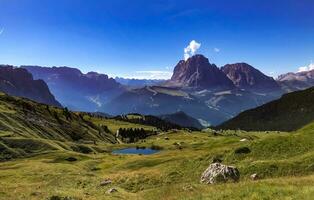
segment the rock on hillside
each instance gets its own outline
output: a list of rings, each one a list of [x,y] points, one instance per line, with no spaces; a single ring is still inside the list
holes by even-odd
[[[231,166],[227,166],[220,163],[213,163],[204,171],[201,177],[201,183],[212,184],[218,183],[222,183],[226,182],[230,180],[235,182],[239,181],[240,177],[240,175],[239,170],[235,167]]]
[[[46,83],[42,80],[34,80],[32,75],[27,70],[20,68],[16,68],[12,66],[6,65],[0,65],[0,91],[4,92],[10,95],[24,97],[38,102],[60,107],[61,105],[54,97],[51,93]]]

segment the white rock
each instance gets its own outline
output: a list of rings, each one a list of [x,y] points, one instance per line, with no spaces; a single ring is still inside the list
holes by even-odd
[[[259,178],[257,174],[255,174],[257,173],[253,174],[250,176],[251,180],[257,180]]]
[[[119,191],[115,188],[111,188],[105,193],[109,194]]]
[[[113,182],[109,179],[107,179],[103,181],[100,183],[100,186],[105,186],[110,184]]]
[[[245,138],[243,139],[239,140],[242,142],[249,141]]]
[[[240,174],[237,168],[232,166],[227,166],[220,163],[213,163],[204,171],[201,177],[201,183],[212,184],[224,182],[226,182],[229,180],[236,182],[240,179]]]

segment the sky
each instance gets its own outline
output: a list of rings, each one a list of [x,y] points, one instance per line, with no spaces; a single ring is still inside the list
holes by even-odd
[[[179,0],[75,0],[0,0],[0,63],[16,65],[66,66],[78,68],[84,72],[93,71],[107,74],[111,76],[160,79],[170,77],[177,62],[194,54],[202,54],[209,58],[210,63],[214,63],[219,67],[229,63],[246,62],[268,75],[275,76],[288,72],[304,71],[313,68],[314,52],[314,1],[309,0]]]

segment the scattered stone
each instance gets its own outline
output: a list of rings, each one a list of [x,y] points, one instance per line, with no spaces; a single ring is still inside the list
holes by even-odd
[[[223,183],[228,181],[229,180],[236,182],[239,181],[240,177],[240,175],[239,170],[235,167],[231,166],[227,166],[220,163],[213,163],[204,171],[201,177],[201,183],[212,184],[219,183]]]
[[[258,175],[255,173],[250,176],[251,180],[255,180],[259,179]]]
[[[243,139],[241,139],[240,142],[242,142],[249,141],[245,138]]]
[[[184,185],[182,189],[185,191],[192,191],[193,189],[194,188],[190,185],[186,185],[185,187]]]
[[[119,191],[115,188],[111,188],[105,193],[109,194]]]
[[[65,159],[66,161],[73,162],[77,161],[77,158],[73,157],[69,157]]]
[[[100,186],[105,186],[110,184],[113,182],[109,179],[107,179],[103,181],[100,183]]]

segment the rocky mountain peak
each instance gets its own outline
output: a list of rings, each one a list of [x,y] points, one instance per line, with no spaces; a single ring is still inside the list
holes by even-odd
[[[175,66],[173,75],[169,81],[169,85],[183,87],[204,88],[208,89],[213,88],[232,88],[233,84],[221,70],[215,65],[210,63],[208,59],[204,56],[199,54],[191,57],[187,61],[182,60]]]
[[[234,84],[236,86],[239,88],[244,89],[257,89],[268,90],[279,89],[279,86],[273,78],[266,75],[252,66],[246,63],[237,63],[233,64],[228,64],[223,67],[222,66],[222,70],[227,76]]]

